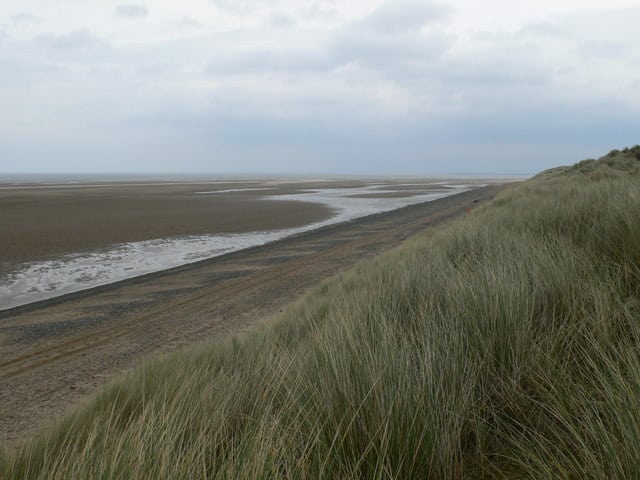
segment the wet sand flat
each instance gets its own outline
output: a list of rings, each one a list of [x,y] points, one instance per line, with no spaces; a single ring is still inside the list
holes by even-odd
[[[212,185],[197,183],[176,185],[155,184],[112,184],[84,186],[29,186],[0,188],[0,263],[32,261],[52,256],[98,249],[121,243],[176,236],[273,230],[298,226],[320,221],[330,217],[332,213],[325,205],[293,201],[268,201],[260,199],[263,195],[274,193],[291,193],[306,185],[265,187],[260,183],[229,183]],[[197,194],[201,191],[211,191],[213,187],[227,193],[215,194]],[[262,187],[268,190],[253,190]]]
[[[273,197],[310,192],[320,189],[356,189],[350,198],[400,198],[427,193],[448,191],[453,187],[437,184],[443,180],[433,179],[410,183],[400,180],[381,179],[361,180],[343,179],[339,180],[256,180],[236,182],[132,182],[77,184],[0,184],[0,264],[34,261],[64,254],[90,251],[108,247],[115,244],[181,236],[278,230],[320,222],[331,217],[334,212],[324,204],[295,200],[264,200],[265,196]],[[377,190],[359,194],[357,190],[373,187]]]
[[[312,180],[270,179],[269,180],[136,182],[0,185],[0,220],[4,228],[0,230],[0,310],[7,309],[167,269],[273,241],[320,227],[447,196],[486,184],[483,179],[428,179],[416,181],[381,179],[316,179]]]

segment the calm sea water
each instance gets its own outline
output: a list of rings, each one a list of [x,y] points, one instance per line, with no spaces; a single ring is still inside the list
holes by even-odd
[[[192,174],[188,173],[182,174],[178,173],[156,174],[142,173],[138,174],[132,173],[84,174],[80,173],[44,173],[4,174],[0,173],[0,183],[15,184],[73,184],[96,183],[127,182],[187,182],[210,181],[226,181],[283,178],[282,176],[232,174],[223,175],[217,174]]]

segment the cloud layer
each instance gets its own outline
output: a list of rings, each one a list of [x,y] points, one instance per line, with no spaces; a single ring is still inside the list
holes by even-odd
[[[116,7],[116,15],[121,18],[141,18],[148,17],[149,13],[146,6],[138,4],[121,4]]]
[[[0,172],[33,170],[270,172],[277,173],[403,173],[486,172],[526,173],[637,142],[640,123],[640,34],[637,28],[638,8],[613,5],[606,10],[583,8],[557,11],[557,2],[548,2],[547,11],[533,12],[524,23],[516,13],[510,16],[487,0],[482,16],[460,1],[447,4],[417,1],[375,2],[289,1],[216,1],[153,2],[153,16],[144,4],[105,3],[102,10],[63,0],[76,13],[61,13],[42,0],[30,0],[17,11],[0,6],[0,87]]]

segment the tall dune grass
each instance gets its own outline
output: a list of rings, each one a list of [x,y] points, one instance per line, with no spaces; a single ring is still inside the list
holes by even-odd
[[[282,317],[243,336],[178,353],[146,365],[105,389],[95,400],[57,426],[0,459],[0,477],[22,479],[114,478],[217,479],[325,478],[329,479],[554,478],[569,479],[640,478],[640,146],[599,159],[545,172],[501,194],[494,201],[443,228],[408,241],[403,246],[324,283],[287,310]]]

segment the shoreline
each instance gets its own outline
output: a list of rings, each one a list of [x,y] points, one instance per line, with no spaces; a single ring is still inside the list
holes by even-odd
[[[7,308],[0,308],[0,320],[36,310],[88,297],[98,293],[108,292],[124,286],[135,285],[149,280],[161,278],[219,261],[225,261],[239,259],[252,254],[258,254],[268,249],[276,248],[290,241],[301,240],[307,237],[311,238],[318,234],[323,234],[338,231],[347,224],[355,226],[359,224],[366,223],[374,219],[383,219],[402,212],[420,208],[424,205],[439,200],[436,199],[420,203],[412,204],[396,209],[371,214],[335,223],[331,223],[295,233],[263,243],[254,245],[225,253],[164,269],[150,272],[99,285],[28,303]],[[472,189],[459,192],[439,198],[447,198],[476,190]]]
[[[220,233],[192,234],[113,244],[97,249],[66,253],[38,260],[13,264],[5,262],[3,284],[0,288],[0,312],[5,311],[152,273],[162,271],[275,241],[305,232],[386,211],[392,211],[409,205],[431,201],[485,185],[477,183],[452,184],[448,181],[406,184],[402,183],[378,183],[366,185],[337,184],[330,188],[321,188],[316,184],[296,184],[292,190],[289,185],[283,190],[282,185],[268,187],[256,185],[249,188],[225,188],[208,192],[196,191],[201,185],[188,184],[190,202],[193,196],[212,197],[207,206],[239,208],[244,209],[245,219],[262,213],[264,209],[286,212],[286,220],[292,227],[276,219],[269,230],[252,230],[256,225],[246,220],[234,223],[239,231],[228,231],[223,229]],[[198,223],[203,221],[199,212],[192,212]],[[221,226],[214,223],[211,231],[220,230]],[[224,218],[233,217],[233,210]],[[155,224],[156,230],[164,226]]]

